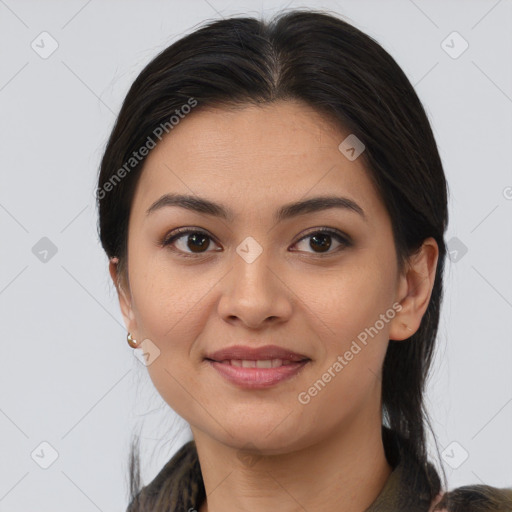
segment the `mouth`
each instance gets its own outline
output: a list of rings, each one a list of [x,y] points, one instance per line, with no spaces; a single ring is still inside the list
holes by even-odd
[[[310,358],[305,355],[274,345],[268,345],[257,348],[249,346],[239,345],[235,345],[206,355],[205,359],[211,360],[217,362],[234,361],[236,366],[249,367],[255,367],[257,363],[265,365],[259,367],[266,368],[280,366],[285,363],[294,362],[301,362]]]
[[[312,360],[308,357],[276,346],[268,346],[257,349],[245,346],[236,346],[213,353],[203,359],[229,382],[243,388],[258,389],[271,387],[298,374]]]
[[[211,359],[206,358],[207,361],[215,362],[223,364],[228,364],[232,366],[247,368],[273,368],[292,365],[299,363],[308,361],[310,359],[305,359],[298,361],[294,361],[278,359],[260,360],[237,360],[237,359],[218,361]]]

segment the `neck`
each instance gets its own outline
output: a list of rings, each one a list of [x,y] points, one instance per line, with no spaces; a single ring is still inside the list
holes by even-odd
[[[355,423],[349,427],[299,449],[278,455],[258,455],[247,460],[240,456],[240,449],[223,443],[192,427],[207,497],[198,512],[254,512],[264,510],[279,510],[283,512],[295,512],[299,510],[321,510],[325,512],[359,512],[369,507],[382,490],[392,470],[386,459],[382,440],[380,419],[369,424],[367,419]]]

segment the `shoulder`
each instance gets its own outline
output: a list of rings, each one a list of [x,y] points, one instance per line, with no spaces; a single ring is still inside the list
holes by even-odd
[[[429,512],[512,512],[512,488],[504,488],[502,489],[486,485],[471,485],[457,488],[451,491],[440,495],[435,499]]]

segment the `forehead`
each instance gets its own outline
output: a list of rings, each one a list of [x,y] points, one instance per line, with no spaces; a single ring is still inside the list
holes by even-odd
[[[196,110],[179,122],[147,156],[137,188],[133,208],[147,208],[163,193],[174,192],[194,194],[232,206],[235,212],[273,210],[281,204],[310,196],[336,194],[355,199],[370,215],[385,214],[384,207],[361,158],[351,161],[340,152],[339,145],[349,134],[312,108],[298,101],[281,101],[272,104],[225,109],[220,108]]]

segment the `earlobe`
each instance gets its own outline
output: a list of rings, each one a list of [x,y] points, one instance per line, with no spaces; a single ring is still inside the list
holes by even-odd
[[[389,334],[389,339],[396,340],[404,340],[411,337],[418,329],[429,303],[435,279],[439,251],[437,243],[434,238],[430,237],[425,240],[420,248],[409,260],[406,272],[400,276],[397,296],[402,308],[397,314],[391,323]]]

